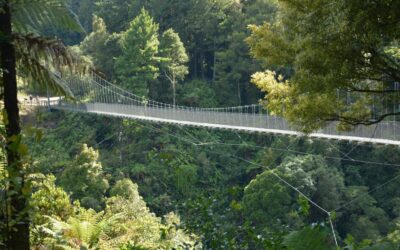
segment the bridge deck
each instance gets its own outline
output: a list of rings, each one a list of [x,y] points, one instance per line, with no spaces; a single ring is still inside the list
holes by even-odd
[[[279,117],[262,114],[252,114],[228,112],[218,112],[206,111],[198,109],[159,108],[124,104],[96,103],[89,103],[76,105],[64,102],[52,101],[54,105],[50,106],[54,109],[68,110],[92,113],[103,115],[142,120],[161,123],[165,123],[218,129],[222,129],[252,132],[280,134],[287,135],[304,136],[304,134],[296,131],[283,119]],[[393,135],[400,135],[400,127],[398,122],[386,121],[373,126],[358,126],[353,131],[345,132],[338,132],[336,129],[336,123],[332,123],[323,129],[315,133],[308,135],[309,137],[343,140],[365,143],[370,143],[394,145],[400,145],[400,138],[397,138]]]

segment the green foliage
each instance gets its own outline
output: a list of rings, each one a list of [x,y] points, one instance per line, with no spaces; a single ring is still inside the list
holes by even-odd
[[[85,55],[89,55],[92,60],[95,67],[106,74],[106,76],[112,78],[114,75],[114,66],[115,60],[113,59],[121,54],[121,49],[118,43],[120,35],[116,34],[109,34],[105,23],[100,17],[94,16],[92,25],[93,31],[84,39],[80,45],[81,50]]]
[[[70,7],[73,12],[77,15],[82,26],[87,32],[92,30],[92,18],[94,10],[95,4],[93,0],[71,0]]]
[[[100,130],[100,127],[89,127],[84,125],[89,123],[101,126],[107,124],[109,120],[98,117],[88,117],[86,118],[76,114],[65,116],[63,113],[55,112],[50,113],[46,112],[37,112],[38,120],[37,125],[43,128],[47,132],[41,141],[37,143],[30,138],[28,145],[29,145],[32,156],[35,160],[35,164],[33,166],[36,171],[44,174],[57,173],[61,173],[64,168],[74,160],[76,155],[85,143],[92,145],[100,142],[111,135],[108,134],[111,127]],[[70,131],[69,126],[74,126],[77,130]]]
[[[52,25],[56,27],[61,27],[65,29],[79,31],[83,30],[79,23],[73,14],[67,6],[67,0],[37,0],[33,1],[27,0],[14,0],[10,2],[13,4],[13,24],[15,28],[18,32],[27,33],[40,30],[45,25]]]
[[[32,85],[35,85],[42,89],[47,89],[56,94],[65,95],[73,98],[72,92],[65,82],[61,81],[54,76],[54,71],[63,72],[67,71],[81,74],[85,72],[86,67],[85,63],[77,58],[70,49],[65,46],[61,41],[54,39],[46,39],[32,34],[24,35],[16,34],[13,38],[16,51],[15,53],[17,61],[17,74],[25,81]],[[49,68],[47,64],[51,63],[53,68]]]
[[[345,245],[345,249],[364,250],[393,250],[399,248],[396,245],[389,242],[383,242],[385,241],[379,242],[374,244],[371,240],[366,239],[361,242],[358,243],[351,235],[348,235],[344,241]]]
[[[119,196],[124,198],[128,200],[134,200],[138,198],[139,197],[138,188],[137,184],[135,184],[129,179],[122,179],[124,180],[117,181],[117,182],[112,188],[110,191],[110,195],[113,196]]]
[[[176,105],[176,91],[178,82],[184,80],[185,76],[189,73],[188,68],[185,64],[187,63],[189,59],[184,46],[178,34],[172,29],[167,29],[162,35],[160,42],[160,55],[163,59],[161,66],[161,70],[163,71],[164,77],[168,79],[172,86],[173,92],[173,104]]]
[[[230,106],[252,104],[257,102],[259,98],[259,94],[257,89],[253,85],[249,84],[249,76],[260,69],[260,63],[253,59],[249,53],[249,48],[245,41],[246,37],[250,34],[247,28],[248,24],[262,24],[266,19],[270,21],[274,20],[276,13],[276,5],[270,0],[257,0],[255,1],[241,1],[240,6],[232,10],[227,17],[223,24],[224,29],[221,33],[227,33],[230,35],[219,39],[224,39],[224,45],[219,47],[215,53],[214,78],[219,103]]]
[[[43,177],[44,189],[34,188],[35,193],[32,201],[38,209],[32,211],[35,222],[33,242],[36,248],[151,249],[193,249],[202,247],[200,240],[205,249],[328,249],[333,246],[331,232],[326,223],[327,215],[277,178],[278,174],[328,211],[334,210],[334,225],[340,243],[350,249],[385,249],[397,244],[399,231],[395,223],[400,215],[399,180],[390,180],[399,173],[396,166],[382,167],[371,162],[399,163],[398,148],[357,145],[341,142],[329,142],[309,139],[256,135],[161,125],[61,112],[44,114],[37,125],[44,127],[45,137],[36,148],[32,137],[29,142],[36,170],[57,175],[58,181],[76,203],[72,205],[67,202],[69,196],[61,188],[54,185],[54,177]],[[251,72],[260,71],[261,64],[271,70],[253,75],[253,80],[268,96],[268,107],[293,119],[306,131],[323,126],[325,119],[340,110],[342,115],[360,120],[370,118],[371,98],[360,95],[348,104],[336,99],[338,86],[346,92],[349,82],[360,88],[366,76],[378,76],[364,60],[371,59],[371,65],[376,65],[376,57],[360,56],[360,51],[382,45],[377,54],[394,61],[390,67],[397,67],[399,55],[398,43],[390,38],[398,34],[394,19],[390,26],[388,19],[398,16],[382,4],[369,1],[347,1],[199,0],[71,0],[71,9],[77,12],[89,31],[94,12],[93,29],[75,50],[109,78],[128,90],[143,96],[190,106],[211,107],[255,103],[261,95],[249,82]],[[20,40],[22,52],[28,56],[35,55],[37,48],[46,48],[47,44],[28,36]],[[389,71],[365,85],[369,88],[385,89],[378,82],[389,88],[396,73]],[[53,58],[41,53],[37,62],[21,56],[21,60],[33,65]],[[249,42],[258,60],[252,59],[244,39],[251,33]],[[263,163],[255,167],[241,161],[237,157]],[[75,35],[64,34],[68,40],[79,41]],[[374,36],[381,27],[383,37]],[[36,76],[40,76],[43,68],[37,67]],[[51,43],[50,49],[57,49],[58,43]],[[48,74],[39,83],[47,83]],[[349,232],[355,236],[343,240]],[[189,140],[200,144],[193,147]],[[374,26],[381,19],[383,25]],[[115,183],[110,190],[107,183]],[[354,41],[349,34],[356,34]],[[389,61],[381,61],[384,67]],[[395,1],[386,1],[390,6]],[[270,166],[270,171],[261,165]],[[379,13],[390,13],[384,17]]]
[[[349,186],[345,193],[345,200],[352,200],[351,204],[347,205],[344,214],[342,215],[345,219],[343,225],[350,234],[354,236],[356,240],[360,241],[363,239],[376,239],[378,235],[382,232],[387,233],[389,224],[389,221],[386,214],[384,210],[376,206],[377,201],[370,195],[368,193],[368,188],[364,186]]]
[[[2,22],[1,42],[2,68],[8,74],[3,74],[0,83],[2,87],[1,99],[5,104],[5,113],[9,116],[3,121],[6,125],[7,165],[6,184],[4,188],[5,196],[2,200],[6,202],[6,208],[1,217],[6,223],[2,223],[0,228],[7,248],[13,249],[22,248],[29,248],[29,204],[28,199],[31,194],[30,182],[26,181],[31,161],[27,160],[28,156],[28,147],[22,141],[20,125],[20,117],[17,96],[17,74],[24,80],[37,83],[43,87],[55,90],[56,93],[71,96],[71,92],[67,86],[53,75],[51,71],[63,72],[66,68],[73,72],[82,72],[83,66],[61,42],[53,39],[44,39],[37,35],[33,35],[48,22],[55,26],[73,29],[81,30],[80,26],[72,16],[64,1],[51,0],[21,1],[1,1],[0,9]],[[51,68],[47,65],[50,61],[52,64]]]
[[[283,243],[289,250],[310,250],[335,249],[330,241],[329,236],[326,232],[318,228],[313,228],[307,227],[299,231],[293,232],[286,236]]]
[[[55,185],[56,176],[48,175],[50,176],[45,176],[41,179],[35,180],[33,183],[33,193],[31,199],[30,206],[33,208],[35,217],[32,218],[33,225],[35,226],[44,224],[47,220],[46,217],[50,216],[62,219],[66,219],[73,214],[73,209],[70,203],[70,198],[66,192],[61,188]]]
[[[121,37],[120,43],[122,50],[122,55],[117,58],[115,68],[118,79],[124,88],[133,93],[144,97],[148,97],[151,88],[159,74],[159,70],[158,65],[159,59],[157,56],[159,44],[158,35],[159,28],[147,11],[143,8],[140,13],[130,24],[129,29],[124,32]]]
[[[248,102],[255,101],[258,97],[254,87],[248,85],[249,77],[252,72],[259,69],[259,63],[250,58],[244,39],[248,35],[247,24],[261,24],[266,15],[273,17],[276,11],[275,6],[268,0],[249,1],[221,0],[216,1],[210,0],[205,1],[183,0],[176,1],[166,0],[152,0],[148,1],[140,0],[129,1],[121,0],[114,2],[103,0],[96,0],[96,7],[94,13],[104,19],[111,32],[122,32],[129,28],[129,21],[138,16],[142,7],[146,8],[160,25],[160,30],[165,32],[172,28],[184,42],[187,50],[189,75],[191,79],[199,78],[203,80],[213,80],[220,79],[218,85],[234,95],[237,95],[236,81],[223,83],[223,79],[230,80],[238,78],[238,74],[241,74],[240,85],[243,90],[243,103],[248,98]],[[174,99],[158,95],[159,98]],[[225,103],[230,103],[230,100],[221,100]],[[250,93],[245,93],[248,87]],[[162,92],[169,91],[162,88]],[[120,57],[114,54],[109,56]]]
[[[384,90],[393,90],[393,83],[399,80],[398,72],[400,64],[392,50],[387,47],[396,47],[400,32],[395,20],[399,20],[399,13],[394,10],[399,7],[398,1],[385,1],[377,3],[373,1],[345,1],[341,0],[329,1],[289,1],[284,0],[278,1],[279,11],[279,18],[274,22],[266,23],[261,26],[251,26],[252,34],[248,40],[254,56],[263,61],[269,69],[284,69],[289,67],[293,70],[280,79],[270,71],[255,74],[252,81],[266,93],[267,107],[277,113],[281,114],[307,132],[323,126],[327,120],[336,120],[352,125],[373,123],[396,111],[379,108],[375,111],[369,103],[376,100],[377,94],[383,99],[381,104],[393,103],[397,90],[391,93]],[[338,89],[351,93],[353,101],[343,98],[345,94],[338,98]]]
[[[245,189],[243,199],[243,208],[245,213],[254,224],[261,226],[266,232],[269,230],[285,230],[285,228],[299,228],[303,226],[306,221],[302,217],[308,214],[304,210],[305,206],[300,198],[300,208],[296,198],[299,194],[280,180],[277,175],[290,183],[322,207],[329,210],[335,208],[339,205],[344,186],[343,179],[337,171],[328,167],[326,163],[321,157],[315,156],[303,156],[294,158],[290,157],[286,158],[281,164],[274,169],[265,171],[254,179],[250,183]],[[319,210],[313,207],[309,216],[310,222],[315,222],[326,219],[326,214]],[[262,221],[258,218],[266,218]]]
[[[107,179],[104,177],[101,163],[98,162],[99,153],[93,149],[84,144],[81,149],[80,153],[72,164],[66,167],[59,179],[60,184],[67,192],[71,193],[71,197],[74,199],[81,199],[83,206],[99,210],[101,209],[104,194],[109,186]]]
[[[32,243],[34,247],[41,248],[51,247],[55,249],[120,249],[120,247],[130,249],[134,246],[146,249],[198,249],[197,236],[184,232],[181,228],[180,218],[172,213],[167,214],[163,221],[150,211],[139,194],[137,185],[127,178],[117,182],[110,192],[114,196],[107,199],[105,210],[98,212],[80,207],[79,202],[71,204],[68,196],[62,188],[54,186],[55,177],[51,176],[43,178],[39,176],[35,178],[34,186],[37,190],[32,197],[32,204],[35,208],[33,214],[35,215],[32,230]],[[91,165],[90,172],[99,172],[100,163],[95,163],[98,157],[97,152],[85,146],[74,162],[82,166]],[[88,182],[87,179],[75,179],[75,183],[79,188],[82,182]],[[61,175],[62,179],[66,171]],[[86,196],[80,200],[83,202]]]
[[[30,199],[31,239],[31,245],[46,245],[46,238],[48,234],[45,227],[51,222],[51,218],[55,218],[59,220],[65,220],[74,214],[76,209],[79,209],[79,203],[71,204],[69,195],[61,188],[56,186],[55,183],[56,178],[52,175],[44,176],[40,174],[35,174],[30,176],[33,188],[33,192]]]
[[[376,163],[387,157],[389,163],[397,164],[398,149],[394,147],[375,147],[336,142],[300,138],[278,137],[253,134],[237,134],[227,131],[210,132],[203,129],[159,125],[105,118],[97,116],[54,112],[44,115],[41,125],[48,125],[42,141],[34,152],[34,156],[52,149],[55,156],[48,159],[38,158],[37,169],[47,169],[58,174],[60,179],[66,166],[73,166],[80,151],[80,143],[86,141],[98,148],[105,178],[113,184],[109,194],[113,197],[106,200],[108,214],[125,214],[124,207],[128,207],[128,217],[135,221],[136,216],[142,216],[151,223],[144,211],[151,211],[161,216],[175,210],[183,220],[177,228],[198,234],[204,247],[215,249],[282,249],[283,233],[281,228],[288,233],[301,230],[314,222],[327,225],[327,216],[261,167],[252,167],[234,157],[248,157],[265,165],[270,165],[273,171],[297,187],[313,200],[328,210],[340,208],[335,214],[334,225],[340,242],[349,233],[354,234],[354,244],[358,244],[367,237],[371,239],[366,246],[371,247],[378,244],[378,238],[396,231],[394,222],[398,216],[397,189],[398,183],[396,179],[380,189],[379,186],[397,175],[397,168],[390,166],[381,167],[373,164],[353,161],[341,156],[341,152],[350,152],[349,157]],[[144,224],[136,224],[127,219],[115,224],[129,228],[140,227],[144,234],[166,236],[169,228],[164,222],[161,232]],[[236,147],[214,144],[196,147],[187,143],[185,139],[208,143],[218,141],[235,144],[242,140],[242,145]],[[283,224],[273,220],[268,209],[275,213],[276,218],[283,218],[290,223]],[[287,197],[289,203],[274,207],[269,204],[282,201]],[[143,246],[139,241],[132,241],[132,246]],[[128,245],[128,236],[120,241]],[[332,244],[331,233],[329,229],[328,240]],[[315,156],[302,156],[302,152]],[[81,179],[74,182],[79,187]],[[365,193],[376,188],[370,195]],[[70,126],[77,127],[72,132]]]
[[[395,230],[391,233],[388,235],[389,240],[393,242],[393,243],[397,243],[397,245],[400,241],[400,232],[399,227],[400,229],[400,225],[399,221],[396,225],[396,230]]]
[[[197,167],[193,165],[178,165],[174,170],[174,180],[175,186],[178,192],[184,196],[187,196],[192,192],[197,180]]]
[[[259,98],[259,94],[254,86],[248,84],[251,73],[259,69],[259,63],[250,57],[248,47],[244,41],[249,32],[246,28],[248,24],[261,24],[266,14],[273,21],[277,8],[268,0],[263,0],[239,2],[235,0],[203,1],[168,1],[152,0],[148,1],[136,0],[132,1],[124,0],[113,2],[102,0],[95,0],[95,9],[86,1],[80,3],[73,0],[72,9],[78,13],[81,20],[87,20],[89,15],[93,13],[104,20],[111,32],[121,32],[119,33],[110,33],[95,30],[87,36],[81,46],[83,53],[93,59],[95,67],[104,72],[109,79],[124,82],[121,77],[123,74],[128,81],[133,73],[126,69],[125,72],[115,73],[118,68],[132,68],[116,66],[116,59],[121,58],[121,49],[116,44],[120,38],[130,27],[129,21],[140,16],[143,7],[150,11],[155,20],[160,23],[160,51],[156,54],[157,68],[153,62],[148,62],[149,67],[138,73],[147,79],[149,71],[159,76],[157,81],[153,79],[148,87],[152,97],[160,101],[174,103],[174,87],[185,79],[186,74],[191,81],[198,78],[207,81],[211,81],[216,84],[211,86],[216,93],[219,103],[226,106],[255,103]],[[137,80],[136,84],[142,85],[138,89],[146,89],[144,84]],[[143,56],[149,59],[152,55]],[[181,42],[184,41],[186,50]],[[127,65],[121,61],[120,65]],[[164,42],[162,36],[166,36]],[[124,62],[129,61],[128,57]]]
[[[258,101],[256,92],[253,86],[249,84],[249,75],[258,70],[259,70],[258,63],[251,59],[248,52],[248,47],[243,40],[248,36],[245,32],[240,30],[241,31],[235,31],[230,35],[229,46],[227,49],[216,53],[216,64],[214,67],[216,77],[215,82],[217,91],[216,92],[219,103],[223,103],[225,105],[233,106],[251,103],[255,103]]]
[[[217,100],[214,92],[209,83],[201,80],[197,79],[186,83],[182,87],[178,92],[179,94],[178,99],[180,103],[187,106],[200,107],[215,107],[217,104]]]
[[[112,230],[107,234],[113,238],[101,241],[101,243],[105,249],[114,249],[125,244],[125,248],[130,249],[133,247],[141,247],[147,249],[180,249],[180,247],[185,246],[189,249],[193,249],[196,239],[194,235],[187,235],[182,230],[178,229],[180,220],[176,221],[178,224],[173,225],[170,223],[163,224],[160,219],[150,212],[145,203],[140,196],[127,200],[120,197],[113,197],[109,199],[108,198],[106,210],[108,214],[121,214],[122,216],[118,223],[114,224]],[[175,215],[171,214],[167,217],[175,217]]]
[[[140,0],[119,0],[115,1],[103,0],[95,0],[95,13],[104,19],[110,28],[111,32],[121,32],[129,27],[129,21],[131,20],[140,13],[142,6],[147,8],[146,3],[148,1]]]
[[[290,194],[290,189],[286,188],[271,172],[265,172],[253,181],[246,187],[243,199],[243,206],[246,216],[256,225],[260,223],[264,226],[268,226],[271,230],[282,230],[288,224],[292,228],[298,228],[299,219],[297,215],[292,215],[291,212],[297,208],[291,206],[295,205]],[[259,218],[266,218],[263,220],[259,220]]]
[[[49,226],[46,230],[49,235],[54,237],[47,239],[48,245],[59,245],[60,248],[62,245],[71,247],[73,249],[93,249],[101,247],[100,239],[114,226],[120,216],[119,214],[108,216],[104,215],[104,212],[97,213],[93,210],[80,209],[77,215],[71,216],[65,221],[52,218]]]

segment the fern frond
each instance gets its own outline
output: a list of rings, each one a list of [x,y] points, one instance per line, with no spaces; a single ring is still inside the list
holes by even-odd
[[[44,66],[38,61],[28,55],[24,53],[18,53],[18,58],[20,58],[19,67],[25,68],[29,68],[30,70],[24,72],[23,76],[27,81],[32,82],[38,84],[42,87],[46,87],[53,93],[67,96],[73,98],[74,96],[71,90],[68,86],[63,80],[52,73],[49,69]]]
[[[13,40],[17,50],[21,50],[29,54],[33,58],[41,59],[45,59],[57,70],[61,71],[62,67],[66,66],[71,69],[78,69],[73,66],[81,66],[81,60],[76,56],[73,53],[69,48],[65,46],[61,40],[45,38],[31,34],[22,35],[18,34],[13,34]]]
[[[12,20],[15,30],[20,33],[28,33],[33,32],[38,33],[39,30],[46,26],[51,25],[54,27],[67,29],[80,32],[84,31],[83,27],[80,24],[76,15],[68,8],[66,0],[11,0]]]
[[[123,219],[125,214],[123,213],[117,213],[107,218],[103,218],[102,220],[98,222],[92,236],[91,242],[93,242],[99,239],[104,235],[108,234],[117,223]]]
[[[31,34],[25,35],[14,35],[13,38],[14,44],[16,48],[16,54],[18,62],[18,72],[20,76],[31,82],[47,88],[57,94],[65,95],[69,97],[73,97],[73,94],[71,90],[65,82],[58,74],[66,73],[83,74],[85,73],[87,68],[83,61],[82,61],[59,40],[42,38]]]

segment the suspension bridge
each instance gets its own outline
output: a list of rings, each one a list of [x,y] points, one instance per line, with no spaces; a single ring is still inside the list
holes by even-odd
[[[109,82],[93,72],[90,76],[70,76],[64,78],[57,74],[53,76],[70,90],[74,100],[70,100],[60,97],[42,98],[37,101],[38,105],[52,109],[82,112],[154,122],[216,129],[275,134],[295,136],[304,136],[302,132],[296,131],[284,118],[272,115],[259,104],[235,107],[215,108],[205,108],[178,106],[146,99],[140,96],[135,95]],[[393,145],[400,145],[400,122],[395,119],[390,121],[386,120],[371,126],[357,126],[351,131],[344,132],[336,130],[337,122],[331,122],[322,129],[308,135],[310,137],[366,143]]]

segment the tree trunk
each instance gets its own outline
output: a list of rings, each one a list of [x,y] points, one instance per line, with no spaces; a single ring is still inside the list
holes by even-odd
[[[239,105],[241,105],[243,104],[242,101],[241,91],[239,79],[237,82],[237,92],[238,90],[237,94],[238,92]]]
[[[200,66],[201,74],[201,79],[205,81],[206,80],[205,71],[206,71],[205,64],[206,57],[203,51],[200,55],[200,64],[201,62]]]
[[[213,77],[212,82],[215,83],[216,77],[216,72],[217,68],[216,70],[217,60],[217,53],[216,42],[214,38],[214,47],[213,58],[214,56],[213,61]]]
[[[196,49],[195,49],[193,61],[194,73],[194,78],[198,78],[199,77],[198,68],[198,54]]]
[[[175,107],[176,103],[176,83],[175,76],[173,73],[172,77],[172,81],[173,93],[173,104]]]
[[[8,228],[7,243],[6,241],[7,249],[18,250],[29,250],[29,217],[27,211],[27,199],[22,191],[25,184],[25,178],[20,154],[17,149],[11,148],[10,146],[16,138],[20,138],[21,133],[17,93],[16,66],[15,48],[12,42],[12,34],[10,0],[3,0],[2,12],[0,12],[0,34],[2,37],[0,45],[0,51],[1,57],[0,61],[3,72],[4,96],[4,104],[7,117],[6,123],[7,143],[6,152],[7,156],[8,186],[6,189],[10,203],[11,208],[9,210],[8,219],[11,224],[11,228]]]

